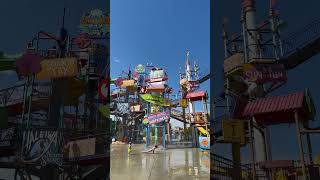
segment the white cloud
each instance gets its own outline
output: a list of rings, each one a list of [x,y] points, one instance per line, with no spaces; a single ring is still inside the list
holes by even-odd
[[[112,57],[113,61],[117,63],[120,63],[120,59],[117,57]]]

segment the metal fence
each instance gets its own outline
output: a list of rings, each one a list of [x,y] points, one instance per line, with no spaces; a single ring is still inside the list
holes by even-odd
[[[240,164],[242,165],[236,163],[231,160],[218,155],[211,152],[211,179],[216,180],[253,180],[253,176],[252,172],[251,165],[246,165]],[[284,168],[266,169],[262,169],[258,162],[256,165],[255,176],[255,180],[264,180],[277,179],[280,177],[285,177],[289,180],[298,180],[303,179],[302,173],[302,169],[298,161],[294,161],[293,167]],[[319,167],[314,165],[309,165],[306,170],[308,178],[308,180],[313,180],[320,179],[320,174],[319,176],[320,171]]]
[[[249,166],[241,165],[236,163],[231,160],[218,155],[213,153],[210,153],[211,159],[211,178],[215,180],[238,180],[251,179],[252,175],[251,174],[251,170]]]

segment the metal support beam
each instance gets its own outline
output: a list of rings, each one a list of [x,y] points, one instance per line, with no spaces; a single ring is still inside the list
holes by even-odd
[[[298,113],[296,111],[294,115],[295,119],[296,127],[296,131],[297,139],[299,147],[300,162],[302,169],[303,175],[303,179],[306,180],[307,180],[306,170],[304,156],[303,150],[303,146],[300,132],[300,126],[298,117]]]
[[[255,159],[254,143],[253,130],[253,123],[251,118],[249,121],[249,129],[250,145],[249,150],[251,165],[252,176],[253,180],[257,179],[256,178],[256,174]]]
[[[299,133],[303,134],[307,134],[314,133],[315,134],[320,133],[320,129],[312,129],[314,130],[308,129],[304,129],[306,130],[301,130],[301,132]]]
[[[241,147],[240,143],[232,143],[232,152],[233,162],[233,166],[235,174],[234,173],[235,177],[236,178],[241,177],[241,166],[240,168],[241,162]]]

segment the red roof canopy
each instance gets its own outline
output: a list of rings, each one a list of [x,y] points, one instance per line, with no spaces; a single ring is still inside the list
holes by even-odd
[[[202,98],[206,99],[206,92],[204,91],[200,91],[198,92],[193,92],[189,93],[186,95],[186,99],[188,99],[192,101],[198,101],[204,99]]]
[[[248,103],[245,108],[242,114],[242,117],[250,117],[254,116],[256,120],[259,124],[269,125],[274,124],[287,123],[294,122],[294,112],[297,111],[302,117],[307,111],[304,101],[305,96],[303,92],[298,92],[300,93],[295,93],[287,95],[281,96],[274,96],[262,98],[253,101]]]

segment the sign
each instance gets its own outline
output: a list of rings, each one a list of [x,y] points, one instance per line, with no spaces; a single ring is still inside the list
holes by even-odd
[[[15,130],[14,128],[10,128],[8,129],[1,129],[0,132],[0,147],[12,147],[14,144],[14,134]]]
[[[82,32],[87,33],[92,36],[104,36],[108,33],[110,32],[110,19],[109,15],[108,15],[101,10],[97,9],[96,9],[94,10],[93,10],[88,13],[86,13],[82,16],[80,26]]]
[[[244,122],[240,120],[223,120],[222,124],[222,128],[223,138],[225,142],[230,142],[245,143],[245,131]]]
[[[199,139],[200,148],[202,149],[206,149],[210,150],[210,137],[204,137],[200,136]]]
[[[28,130],[23,133],[23,155],[22,155],[24,163],[32,163],[39,164],[39,162],[41,166],[45,166],[48,164],[54,164],[60,166],[62,165],[63,159],[63,154],[60,153],[60,148],[59,148],[62,141],[61,135],[58,131],[52,130]]]
[[[166,112],[160,112],[148,115],[149,124],[154,124],[162,122],[166,120],[169,120],[170,118],[170,112],[168,111],[164,111]]]
[[[121,86],[122,87],[131,87],[135,85],[135,81],[133,80],[123,80]]]
[[[143,65],[140,64],[135,67],[135,71],[139,73],[144,73],[145,71],[145,69]]]
[[[89,47],[91,43],[91,41],[90,37],[88,33],[82,33],[78,35],[74,40],[74,41],[79,48],[81,49],[85,49]]]
[[[37,79],[44,79],[48,78],[50,79],[59,78],[72,77],[76,76],[78,72],[78,68],[77,59],[75,58],[57,58],[55,59],[46,59],[42,61],[41,62],[41,70],[36,76]]]
[[[108,80],[105,79],[101,81],[98,88],[99,94],[99,95],[102,99],[107,100],[109,95],[109,84]]]
[[[73,141],[70,141],[64,146],[65,152],[64,152],[66,156],[70,159],[82,157],[95,155],[96,147],[96,138],[88,138],[86,139],[77,140]]]
[[[283,64],[245,64],[243,65],[244,75],[244,79],[250,82],[262,83],[269,82],[277,82],[286,81],[286,73],[285,68]]]

